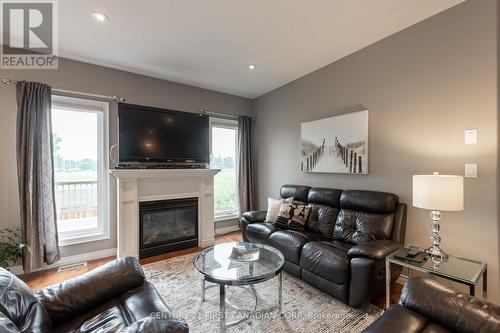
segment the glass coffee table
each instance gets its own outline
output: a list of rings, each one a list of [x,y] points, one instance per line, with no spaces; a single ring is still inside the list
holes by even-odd
[[[199,253],[194,261],[195,268],[202,274],[201,293],[201,299],[204,303],[206,289],[213,287],[219,287],[219,325],[222,332],[228,328],[237,325],[247,319],[251,313],[269,313],[277,309],[282,316],[282,273],[284,262],[284,258],[281,252],[274,248],[263,244],[240,242],[230,242],[228,243],[218,244]],[[257,311],[257,296],[254,285],[272,279],[278,275],[277,304],[267,309]],[[253,306],[248,309],[242,309],[226,298],[226,292],[229,287],[241,288],[253,298]],[[227,323],[226,314],[227,307],[242,313],[241,318]],[[206,281],[215,284],[207,286]]]

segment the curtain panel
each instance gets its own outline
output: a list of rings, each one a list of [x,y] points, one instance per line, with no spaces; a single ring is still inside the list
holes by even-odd
[[[246,116],[238,116],[238,150],[239,154],[238,163],[238,176],[239,216],[244,212],[256,209],[255,208],[255,189],[254,162],[252,140],[252,128],[253,118]]]
[[[25,251],[23,257],[23,267],[25,272],[30,272],[41,267],[45,264],[51,264],[59,260],[60,254],[58,242],[54,182],[52,131],[51,118],[51,87],[42,83],[21,81],[16,84],[16,91],[18,108],[17,117],[17,140],[16,144],[20,207],[21,227],[23,242],[31,246],[31,252]]]

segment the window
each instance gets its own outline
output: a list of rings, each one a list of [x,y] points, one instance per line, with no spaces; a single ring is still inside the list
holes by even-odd
[[[108,104],[103,102],[58,96],[54,96],[52,107],[53,149],[54,159],[56,204],[59,241],[60,245],[66,245],[86,242],[109,238],[108,195],[108,133],[107,129],[108,117]]]
[[[236,218],[238,214],[237,170],[237,142],[238,126],[236,121],[221,119],[211,119],[211,167],[215,169],[221,169],[221,172],[216,175],[214,179],[214,206],[215,220],[218,221]]]

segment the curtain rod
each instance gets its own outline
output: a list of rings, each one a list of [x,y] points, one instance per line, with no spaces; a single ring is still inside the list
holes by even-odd
[[[57,93],[72,94],[82,96],[97,98],[102,99],[107,99],[116,101],[121,102],[125,102],[126,98],[121,96],[109,95],[105,95],[89,93],[74,91],[75,90],[57,89],[54,88],[51,90]],[[198,113],[203,114],[210,116],[236,120],[238,119],[238,115],[226,114],[225,113],[209,112],[204,109],[200,109]],[[6,78],[2,78],[1,80],[4,85],[9,85],[17,83],[19,81]],[[251,117],[252,121],[257,119],[255,117]]]
[[[238,119],[239,115],[228,114],[224,113],[210,112],[204,109],[200,109],[199,112],[200,114],[205,115],[222,118],[236,120]],[[251,119],[255,121],[256,119],[255,117],[251,117]]]
[[[75,91],[73,90],[59,89],[53,88],[52,91],[56,93],[71,94],[82,96],[97,98],[102,99],[107,99],[121,102],[125,102],[126,98],[121,96],[109,95],[105,95],[89,93]],[[2,83],[6,85],[10,85],[14,83],[14,84],[18,82],[17,80],[13,80],[8,78],[2,78]]]

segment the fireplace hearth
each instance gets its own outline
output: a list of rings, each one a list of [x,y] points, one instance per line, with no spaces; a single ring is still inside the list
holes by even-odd
[[[139,202],[139,258],[144,258],[178,250],[194,247],[198,246],[198,198],[188,198],[154,201]]]

